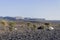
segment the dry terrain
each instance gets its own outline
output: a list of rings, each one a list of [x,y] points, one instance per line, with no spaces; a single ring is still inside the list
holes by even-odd
[[[55,23],[51,24],[53,23],[41,23],[37,22],[39,23],[26,22],[15,22],[17,21],[13,22],[15,21],[9,22],[5,21],[1,21],[0,24],[0,40],[60,40],[60,25]],[[51,30],[49,29],[50,25],[51,26],[55,29]]]

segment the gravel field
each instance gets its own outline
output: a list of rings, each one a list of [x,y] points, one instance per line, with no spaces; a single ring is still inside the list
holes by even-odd
[[[17,31],[9,33],[10,32],[6,32],[2,34],[0,34],[0,40],[60,40],[60,30],[58,29],[59,30],[55,29],[57,30],[50,30],[52,31],[47,30],[43,30],[31,31],[30,32],[26,31],[22,33],[21,32],[17,32]]]

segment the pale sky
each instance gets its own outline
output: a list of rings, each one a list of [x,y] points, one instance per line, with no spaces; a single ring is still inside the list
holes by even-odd
[[[17,16],[27,17],[40,18],[44,18],[50,20],[60,20],[60,0],[0,0],[0,16],[14,16],[12,17]]]

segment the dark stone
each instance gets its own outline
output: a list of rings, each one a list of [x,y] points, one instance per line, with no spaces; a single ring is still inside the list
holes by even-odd
[[[38,27],[37,29],[44,29],[44,27],[40,26],[42,27]]]

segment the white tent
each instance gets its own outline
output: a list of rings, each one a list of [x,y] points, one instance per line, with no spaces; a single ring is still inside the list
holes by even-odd
[[[51,26],[47,29],[52,30],[55,28]]]

